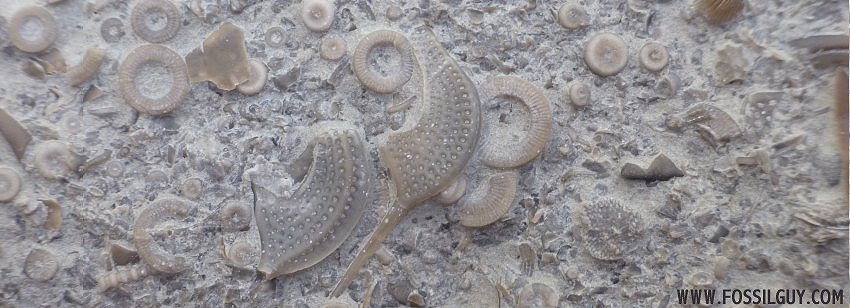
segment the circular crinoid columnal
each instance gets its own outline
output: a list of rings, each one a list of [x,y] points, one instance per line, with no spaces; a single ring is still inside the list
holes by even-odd
[[[202,180],[196,177],[191,178],[187,179],[182,182],[180,188],[181,194],[185,197],[189,199],[198,199],[203,192],[204,185]]]
[[[745,7],[745,0],[696,0],[695,5],[696,9],[702,13],[710,23],[718,24],[727,22],[732,20],[739,16]]]
[[[641,65],[646,69],[652,72],[657,72],[662,70],[667,64],[669,60],[669,55],[666,49],[663,45],[653,42],[649,42],[642,47],[639,53],[639,60]]]
[[[615,260],[619,259],[639,246],[639,240],[643,237],[645,232],[643,219],[635,212],[623,206],[619,202],[609,199],[604,199],[592,203],[579,205],[574,212],[574,218],[585,247],[592,257],[602,260]]]
[[[301,10],[301,16],[305,25],[309,30],[319,32],[328,30],[331,26],[334,20],[334,15],[335,7],[332,1],[326,0],[303,0]]]
[[[60,141],[54,140],[50,140],[39,144],[36,148],[34,156],[34,165],[38,173],[47,179],[53,180],[60,179],[72,171],[72,163],[73,157],[67,145]]]
[[[15,47],[25,52],[33,53],[43,51],[53,44],[57,36],[57,24],[52,14],[43,7],[35,6],[27,6],[17,11],[10,19],[6,31],[9,39]]]
[[[101,23],[101,36],[105,42],[112,43],[118,42],[125,35],[123,22],[118,18],[113,17],[105,20]]]
[[[183,60],[176,52],[162,45],[150,44],[137,47],[124,59],[119,69],[119,90],[124,100],[138,112],[154,115],[161,115],[172,111],[181,105],[187,96],[189,86],[187,66]]]
[[[247,95],[255,95],[262,91],[267,79],[269,69],[265,64],[255,59],[249,60],[249,80],[239,84],[236,88],[241,93]]]
[[[582,107],[586,106],[589,102],[591,98],[591,93],[590,86],[585,82],[579,81],[575,81],[570,85],[568,94],[571,102],[574,106],[578,107]]]
[[[27,256],[24,262],[23,271],[28,277],[35,280],[44,282],[53,278],[59,269],[59,261],[54,253],[45,249],[35,248]]]
[[[376,30],[365,36],[357,45],[351,59],[353,72],[358,79],[366,88],[379,93],[389,93],[393,92],[405,84],[412,76],[413,72],[414,56],[412,46],[408,39],[402,34],[398,32],[390,30]],[[371,68],[369,64],[373,62],[377,63],[379,61],[370,61],[370,54],[379,47],[392,47],[397,51],[400,58],[399,67],[390,67],[383,69],[380,75]]]
[[[253,217],[253,212],[252,208],[243,202],[232,200],[234,201],[228,201],[222,208],[220,213],[221,225],[222,230],[229,232],[232,232],[246,230],[250,228],[250,224]]]
[[[250,268],[251,265],[256,262],[257,256],[257,250],[250,245],[246,240],[239,240],[230,245],[226,252],[226,259],[232,264],[237,267],[242,268]]]
[[[341,37],[336,35],[328,35],[323,38],[320,45],[320,56],[324,59],[332,61],[338,60],[344,56],[346,52],[346,44],[345,40]]]
[[[521,291],[517,298],[517,308],[547,307],[558,307],[560,298],[560,294],[549,286],[542,283],[533,283],[525,286]]]
[[[562,27],[573,30],[590,25],[590,17],[589,15],[582,6],[576,3],[565,3],[559,8],[557,15],[558,22]]]
[[[585,47],[584,61],[593,73],[602,76],[611,76],[615,75],[625,68],[628,61],[628,48],[626,44],[620,36],[610,33],[600,33],[591,38]]]
[[[390,4],[387,8],[385,14],[388,20],[392,21],[396,21],[402,18],[404,13],[402,9],[399,5],[395,4]]]
[[[492,102],[501,97],[517,100],[527,107],[529,114],[529,124],[524,137],[517,141],[501,140],[492,135],[492,128],[481,149],[482,162],[489,166],[499,168],[512,168],[524,165],[538,156],[543,150],[551,135],[552,115],[550,104],[540,88],[525,80],[514,76],[496,76],[488,79],[484,86],[487,99]]]
[[[141,0],[132,10],[130,16],[130,22],[133,29],[137,36],[146,41],[153,43],[159,43],[164,42],[174,37],[177,33],[180,27],[181,22],[179,9],[170,0]]]
[[[279,48],[284,46],[286,40],[285,31],[282,27],[276,26],[267,30],[265,34],[264,39],[265,43],[270,47]]]
[[[20,190],[21,186],[21,180],[18,174],[12,169],[8,167],[0,167],[0,202],[6,202],[10,201],[16,197]]]

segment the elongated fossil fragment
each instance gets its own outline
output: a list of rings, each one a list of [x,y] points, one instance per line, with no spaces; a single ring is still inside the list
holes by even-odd
[[[495,222],[507,213],[516,198],[518,180],[516,171],[507,171],[498,173],[491,175],[485,179],[486,185],[480,187],[470,196],[465,201],[459,211],[460,221],[462,225],[469,227],[480,227],[488,225]]]
[[[500,76],[489,79],[485,85],[485,91],[488,99],[492,101],[497,97],[506,96],[519,100],[528,108],[530,116],[530,124],[525,137],[521,142],[506,144],[495,138],[486,138],[481,150],[483,162],[490,166],[500,168],[510,168],[522,166],[538,156],[543,150],[551,135],[552,117],[550,103],[539,88],[527,81],[513,76]]]
[[[98,48],[92,48],[87,50],[80,64],[69,69],[66,74],[69,79],[69,83],[73,86],[77,86],[91,79],[98,73],[105,58],[105,50]]]
[[[347,287],[385,239],[413,208],[449,187],[459,176],[474,152],[479,137],[480,121],[480,102],[474,85],[429,30],[421,30],[421,35],[414,40],[417,61],[423,75],[423,100],[427,106],[416,124],[409,129],[390,135],[385,143],[380,146],[379,151],[396,191],[396,200],[363,244],[332,293],[332,297],[340,295]]]
[[[0,133],[10,146],[16,157],[20,160],[23,156],[28,146],[32,139],[31,135],[24,126],[13,117],[4,109],[0,107]]]
[[[283,197],[257,183],[252,184],[255,196],[255,217],[261,240],[261,256],[257,270],[268,280],[284,274],[292,273],[315,265],[339,247],[351,232],[362,215],[369,196],[369,180],[374,176],[368,161],[365,141],[359,131],[349,125],[335,122],[321,123],[316,130],[320,132],[312,140],[313,145],[306,150],[312,152],[312,161],[307,172],[290,197]]]
[[[138,264],[130,266],[117,268],[102,275],[97,278],[97,289],[102,292],[111,288],[115,288],[125,283],[137,281],[143,279],[151,274],[150,268],[143,264]]]

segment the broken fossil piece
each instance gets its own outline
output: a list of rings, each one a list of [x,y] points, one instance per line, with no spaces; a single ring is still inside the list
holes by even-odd
[[[114,242],[109,245],[109,250],[108,250],[111,261],[116,265],[122,266],[137,262],[139,260],[139,256],[136,250],[123,244]]]
[[[374,176],[368,163],[366,143],[359,131],[350,125],[339,122],[326,122],[319,125],[307,151],[311,151],[312,161],[307,171],[290,196],[282,196],[274,190],[256,182],[252,186],[255,196],[255,217],[262,247],[260,260],[257,269],[268,280],[284,274],[292,273],[315,265],[337,249],[349,235],[364,212],[369,195],[369,180]]]
[[[14,118],[4,109],[0,107],[0,133],[7,142],[16,156],[19,160],[22,158],[28,146],[32,139],[31,135],[22,124]]]
[[[46,51],[44,51],[35,56],[35,60],[42,66],[46,74],[50,75],[60,73],[67,73],[67,65],[65,60],[61,53],[57,48],[51,48]]]
[[[850,37],[846,34],[837,33],[835,34],[819,34],[811,35],[789,41],[788,44],[795,47],[808,49],[812,51],[835,49],[847,49],[850,42]]]
[[[236,86],[249,80],[251,76],[251,66],[247,53],[243,30],[234,24],[226,22],[204,40],[202,48],[196,48],[185,57],[191,82],[211,81],[221,90],[234,90]]]
[[[683,171],[678,168],[673,161],[663,154],[658,154],[647,168],[643,168],[632,163],[626,163],[621,170],[621,176],[628,179],[637,179],[651,181],[665,181],[675,177],[680,177],[684,176]]]
[[[749,59],[745,56],[742,45],[727,41],[717,48],[716,52],[715,73],[722,84],[727,84],[736,81],[745,79],[751,64]]]
[[[698,129],[699,133],[715,145],[726,142],[741,135],[741,130],[736,121],[726,112],[712,105],[701,103],[691,108],[682,114],[671,117],[667,123],[668,127],[680,129],[686,126],[693,125]]]

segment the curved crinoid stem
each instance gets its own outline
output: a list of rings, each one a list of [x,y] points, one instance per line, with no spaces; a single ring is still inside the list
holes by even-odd
[[[467,198],[459,210],[460,221],[462,225],[469,227],[480,227],[488,225],[497,221],[507,213],[516,198],[518,179],[517,171],[509,171],[494,174],[487,177],[482,183],[487,183],[474,191],[472,195]]]
[[[488,101],[503,96],[521,101],[529,109],[530,121],[526,135],[521,141],[507,144],[494,138],[487,138],[481,150],[482,160],[486,165],[499,168],[512,168],[524,165],[538,156],[543,150],[551,135],[552,115],[550,104],[541,89],[527,81],[513,76],[499,76],[488,79],[485,85],[485,91]]]
[[[100,48],[89,48],[86,52],[80,64],[69,69],[66,74],[68,76],[69,82],[72,86],[77,86],[93,78],[99,71],[101,66],[105,59],[106,51]]]
[[[255,217],[262,247],[258,270],[268,280],[284,274],[291,273],[313,266],[338,248],[351,232],[362,215],[369,196],[369,179],[374,176],[368,161],[365,142],[362,134],[349,125],[340,123],[323,123],[312,141],[312,164],[289,198],[278,196],[270,190],[257,184],[253,185],[255,196]]]
[[[133,239],[139,255],[142,261],[153,271],[157,273],[168,274],[174,274],[182,272],[189,268],[189,265],[183,257],[174,255],[173,253],[165,251],[162,247],[155,242],[151,233],[151,229],[155,227],[157,223],[170,219],[181,219],[187,217],[192,210],[189,204],[183,200],[173,197],[158,198],[140,211],[135,218],[133,229]]]
[[[382,242],[413,207],[443,191],[455,181],[464,169],[473,153],[479,137],[480,121],[480,102],[473,84],[457,63],[452,59],[430,31],[426,30],[422,35],[414,40],[414,46],[419,66],[423,74],[423,112],[416,124],[406,130],[390,135],[385,143],[380,146],[379,151],[395,188],[397,200],[365,242],[333,291],[331,296],[338,296],[343,292]]]

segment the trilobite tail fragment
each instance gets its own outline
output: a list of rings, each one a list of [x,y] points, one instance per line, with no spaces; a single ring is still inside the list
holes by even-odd
[[[351,232],[362,215],[370,193],[369,179],[374,176],[368,163],[363,135],[349,125],[335,122],[321,124],[307,151],[312,151],[312,164],[290,197],[282,197],[258,183],[252,184],[255,195],[255,217],[262,247],[258,270],[264,275],[266,280],[310,267],[321,261],[339,247]]]
[[[472,155],[478,142],[480,126],[480,100],[472,82],[430,32],[426,30],[414,40],[414,47],[423,79],[422,95],[424,107],[417,123],[408,129],[388,136],[387,141],[379,147],[379,151],[396,191],[396,201],[359,251],[331,295],[338,296],[343,292],[382,242],[411,209],[448,188],[461,174]]]

